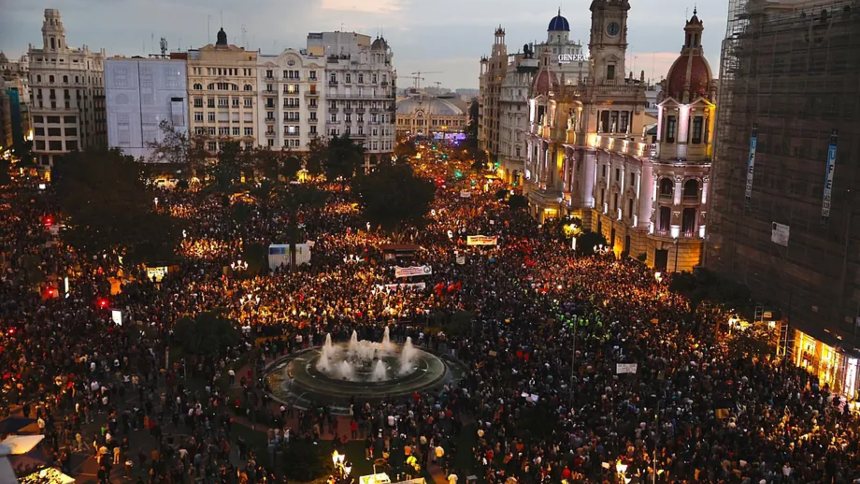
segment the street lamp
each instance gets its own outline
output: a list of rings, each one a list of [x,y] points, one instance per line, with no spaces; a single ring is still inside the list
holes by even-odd
[[[238,260],[232,263],[230,267],[234,271],[243,271],[247,269],[248,267],[248,263],[239,259]]]

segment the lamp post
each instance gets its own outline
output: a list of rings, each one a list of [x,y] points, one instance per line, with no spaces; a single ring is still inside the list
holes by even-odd
[[[678,266],[679,244],[679,239],[680,238],[676,237],[673,239],[673,243],[675,248],[675,259],[674,272],[678,272]]]

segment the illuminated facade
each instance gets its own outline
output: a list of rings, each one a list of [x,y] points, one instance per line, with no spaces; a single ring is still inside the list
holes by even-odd
[[[444,136],[450,133],[463,133],[468,123],[468,114],[463,106],[458,105],[459,101],[454,98],[436,97],[419,94],[402,99],[397,102],[397,121],[396,128],[398,135],[411,135],[431,136],[437,133]]]
[[[532,86],[529,113],[530,124],[525,187],[533,215],[540,220],[571,215],[582,218],[584,228],[603,234],[616,254],[640,258],[660,271],[690,270],[700,263],[713,137],[714,91],[709,68],[702,54],[700,43],[702,24],[694,14],[685,28],[687,36],[681,55],[671,69],[659,104],[657,120],[646,111],[648,85],[641,78],[623,77],[629,3],[622,0],[605,0],[592,2],[591,72],[582,82],[568,83],[548,67],[553,58],[545,54]],[[646,133],[654,123],[658,126],[656,145]]]

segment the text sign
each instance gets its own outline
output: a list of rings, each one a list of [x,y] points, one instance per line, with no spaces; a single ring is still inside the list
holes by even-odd
[[[827,218],[830,214],[832,195],[832,191],[835,167],[837,151],[837,134],[834,132],[831,136],[830,143],[828,149],[825,171],[825,177],[822,208],[822,217]]]
[[[772,231],[771,240],[775,243],[787,247],[789,242],[790,228],[788,225],[781,224],[774,222],[772,224]]]
[[[634,363],[616,363],[616,374],[636,374],[637,370],[638,364]]]
[[[409,267],[395,267],[395,278],[401,278],[428,275],[432,274],[432,268],[429,266],[413,266]]]
[[[753,185],[755,162],[757,143],[757,128],[754,127],[751,135],[749,149],[747,167],[747,174],[745,192],[745,197],[748,202],[751,198]]]
[[[490,236],[477,235],[473,236],[467,236],[467,246],[493,246],[497,245],[498,241],[498,236]]]

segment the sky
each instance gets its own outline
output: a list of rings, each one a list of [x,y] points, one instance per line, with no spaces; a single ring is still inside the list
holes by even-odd
[[[571,24],[571,37],[587,46],[590,26],[589,0],[189,0],[55,0],[47,4],[36,0],[0,0],[0,49],[12,58],[25,53],[29,44],[41,47],[41,29],[44,8],[60,9],[69,46],[88,45],[91,50],[104,48],[108,55],[141,55],[159,52],[159,38],[166,37],[170,50],[197,48],[213,41],[222,22],[230,43],[271,54],[289,47],[304,48],[308,31],[343,30],[385,36],[394,53],[394,62],[403,88],[413,82],[405,77],[416,71],[423,71],[424,85],[432,87],[437,82],[447,88],[478,88],[479,58],[490,53],[495,27],[505,27],[508,52],[516,52],[527,42],[546,40],[546,28],[559,7]],[[627,71],[645,70],[646,78],[658,81],[663,77],[681,50],[685,18],[692,15],[696,0],[630,0]],[[705,26],[703,44],[714,75],[718,75],[720,44],[726,27],[727,0],[708,0],[699,2],[698,13]]]

